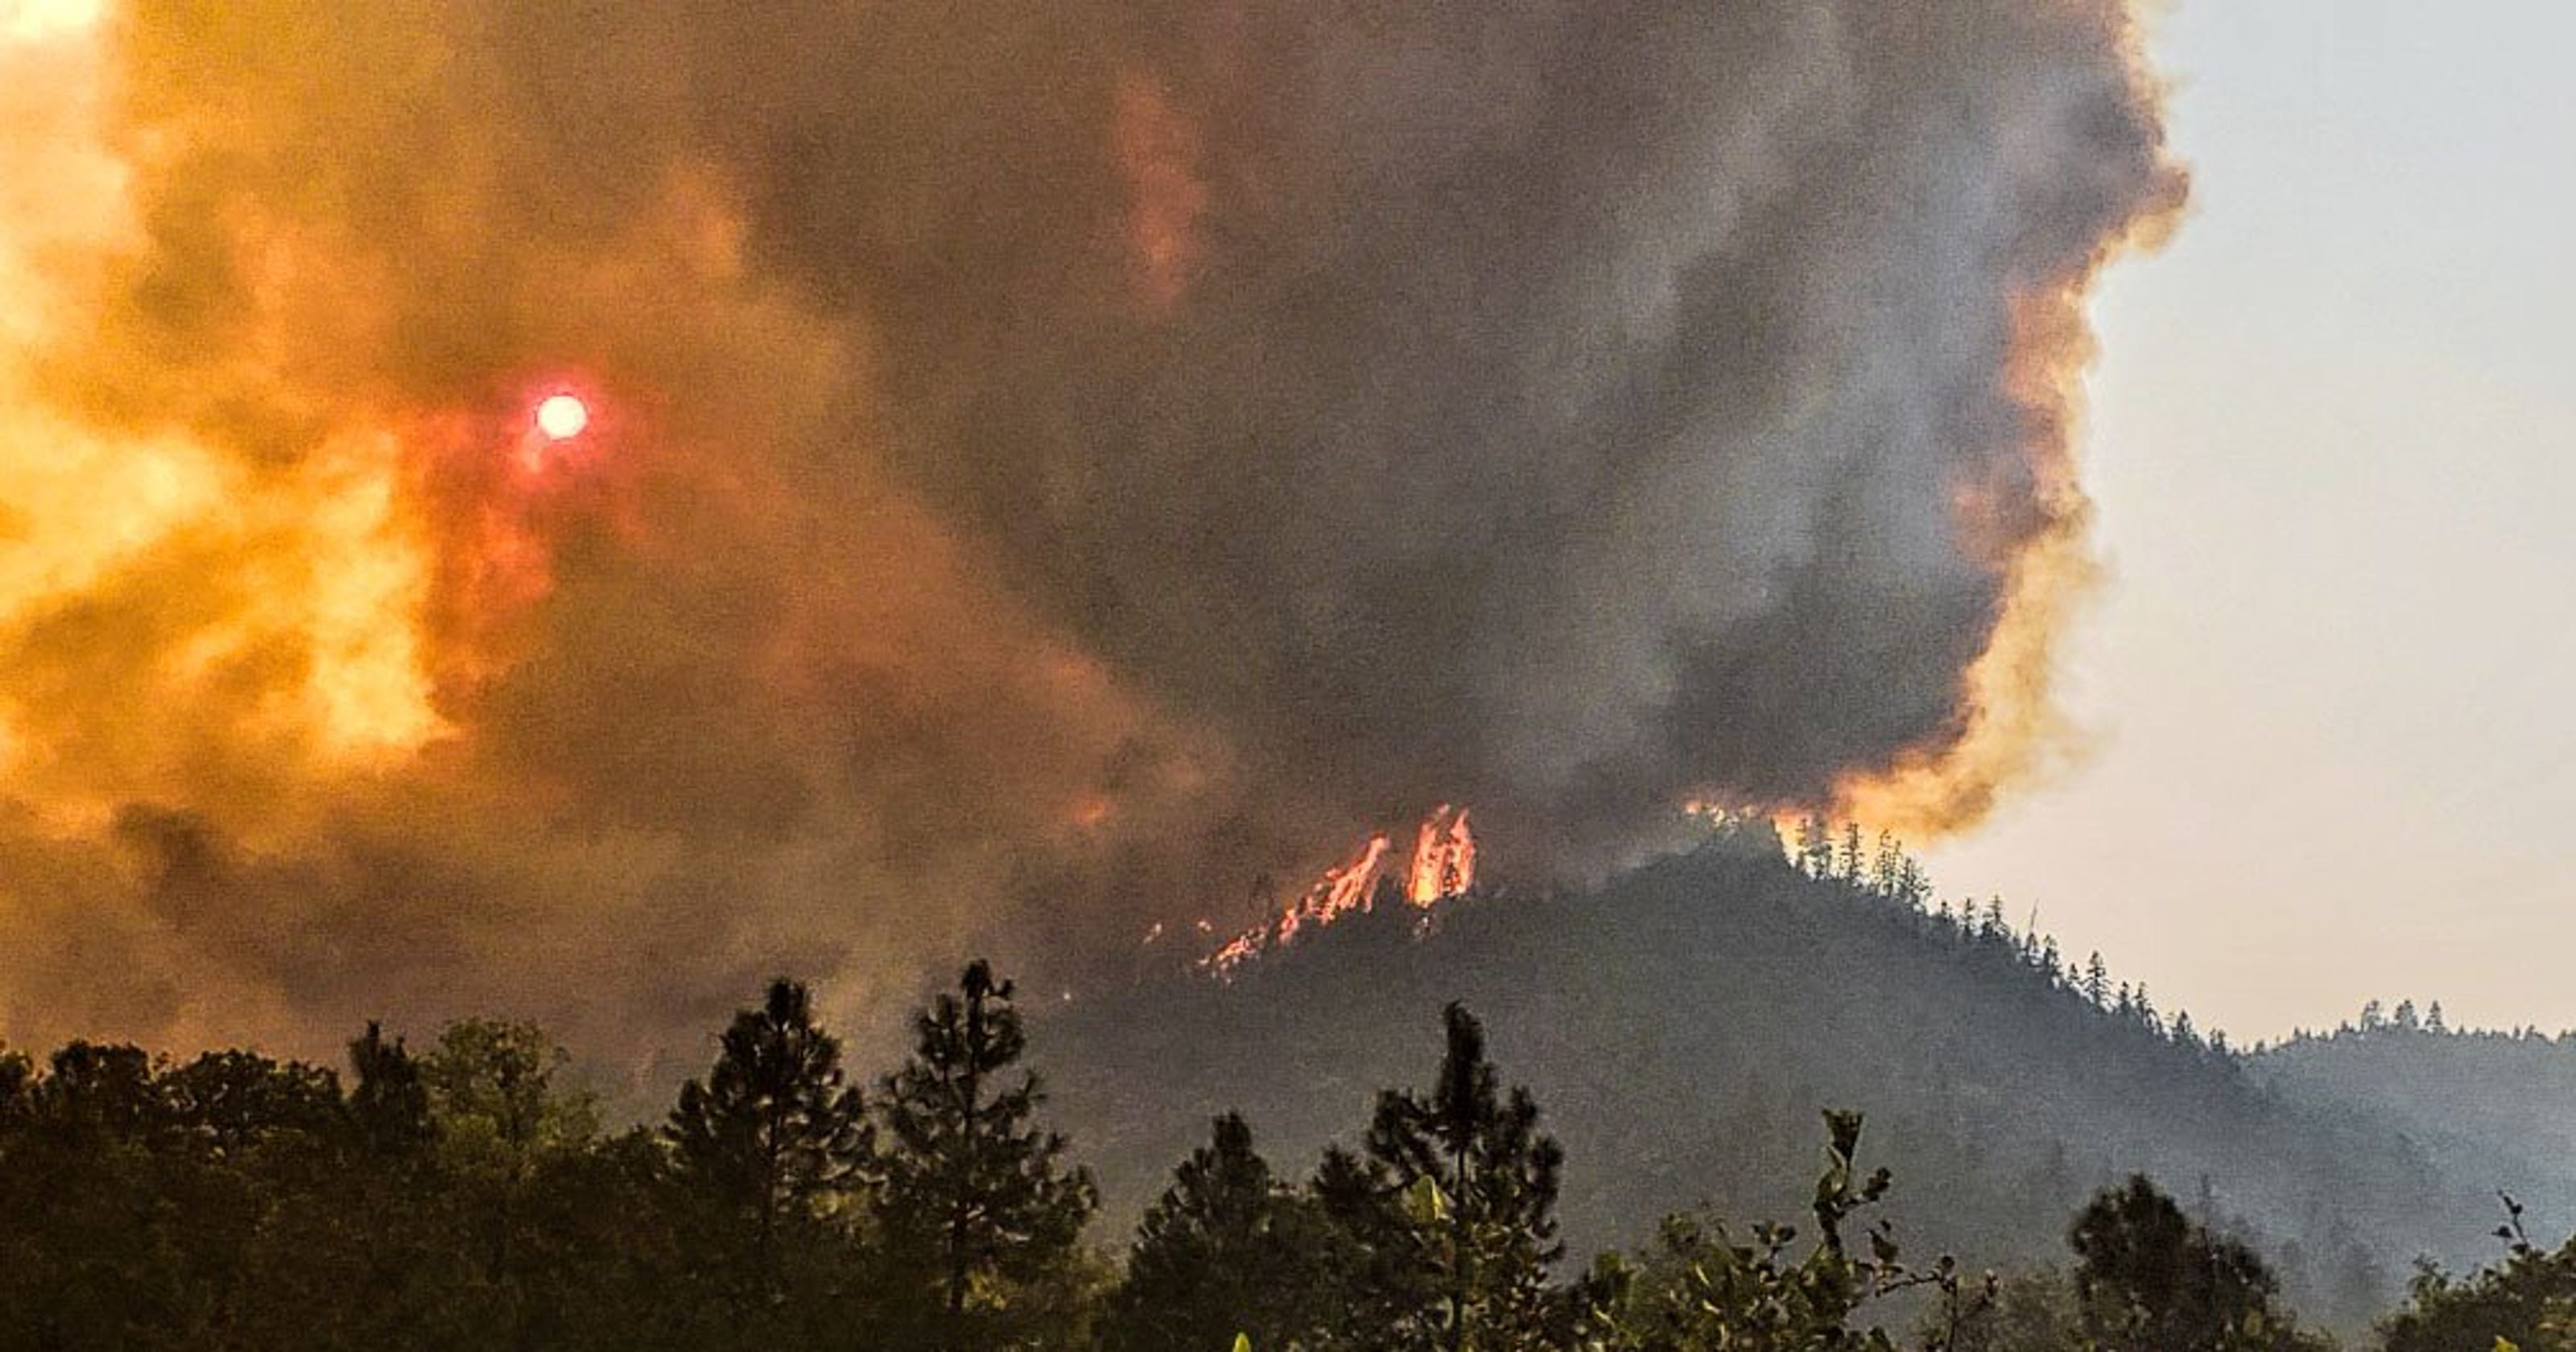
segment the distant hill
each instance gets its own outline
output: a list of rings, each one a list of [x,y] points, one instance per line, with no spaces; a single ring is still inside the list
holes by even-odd
[[[2445,1030],[2435,1005],[2431,1023],[2420,1022],[2409,1003],[2388,1020],[2367,1009],[2360,1023],[2322,1034],[2304,1034],[2253,1057],[2250,1068],[2256,1080],[2291,1102],[2377,1121],[2406,1136],[2448,1175],[2507,1192],[2523,1204],[2534,1236],[2559,1236],[2576,1227],[2576,1036],[2521,1032]]]
[[[1660,1214],[1705,1202],[1734,1217],[1800,1220],[1820,1140],[1819,1109],[1852,1106],[1869,1114],[1865,1153],[1895,1169],[1892,1213],[1910,1250],[1951,1251],[1975,1266],[2062,1260],[2064,1225],[2094,1188],[2136,1170],[2153,1175],[2188,1206],[2247,1235],[2274,1257],[2304,1309],[2349,1329],[2395,1300],[2417,1253],[2467,1265],[2493,1257],[2494,1175],[2429,1130],[2401,1093],[2367,1112],[2349,1106],[2375,1070],[2291,1046],[2253,1063],[2064,968],[2050,945],[2001,924],[1925,913],[1899,889],[1791,865],[1765,827],[1733,830],[1583,894],[1473,896],[1444,905],[1420,934],[1421,914],[1397,903],[1353,918],[1245,965],[1230,984],[1176,973],[1049,1011],[1034,1032],[1061,1121],[1100,1175],[1114,1226],[1132,1219],[1219,1110],[1241,1108],[1276,1165],[1304,1171],[1327,1141],[1356,1139],[1378,1088],[1425,1081],[1438,1060],[1439,1007],[1457,998],[1485,1018],[1504,1075],[1531,1087],[1568,1154],[1562,1216],[1576,1251],[1641,1243]],[[2510,1135],[2506,1114],[2477,1132]]]

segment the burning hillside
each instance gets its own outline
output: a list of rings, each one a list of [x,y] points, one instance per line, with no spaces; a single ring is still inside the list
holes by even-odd
[[[1203,960],[1200,965],[1223,976],[1267,949],[1290,945],[1302,933],[1329,925],[1344,916],[1371,911],[1381,895],[1396,896],[1425,911],[1445,900],[1464,895],[1475,883],[1476,849],[1467,809],[1441,805],[1419,825],[1415,846],[1399,872],[1389,836],[1372,835],[1353,859],[1330,870],[1296,902],[1258,926],[1233,937]]]

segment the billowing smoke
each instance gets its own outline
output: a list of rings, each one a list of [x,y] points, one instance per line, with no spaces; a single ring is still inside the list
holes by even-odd
[[[532,1013],[580,1043],[705,1026],[773,969],[818,974],[848,1007],[895,997],[973,948],[1071,976],[1131,956],[1152,921],[1239,923],[1377,830],[1471,803],[1491,874],[1534,880],[1606,866],[1668,826],[1681,800],[1831,805],[1916,829],[1965,821],[2045,750],[2047,642],[2084,567],[2069,421],[2095,270],[2179,209],[2135,18],[2116,0],[1713,0],[1676,4],[1060,0],[1049,4],[554,2],[131,4],[98,16],[54,0],[0,22],[0,952],[0,1032],[323,1045],[360,1014]],[[591,401],[593,427],[559,443],[528,430],[535,399],[563,388]]]

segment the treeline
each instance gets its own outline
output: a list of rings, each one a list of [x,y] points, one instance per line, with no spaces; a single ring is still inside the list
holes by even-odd
[[[723,1032],[718,1058],[659,1125],[607,1133],[555,1047],[527,1024],[460,1021],[420,1052],[371,1025],[349,1047],[349,1073],[228,1050],[172,1065],[130,1047],[71,1043],[43,1063],[0,1055],[0,1338],[9,1348],[850,1348],[1096,1352],[1275,1352],[1690,1352],[1697,1349],[1926,1349],[1935,1352],[2285,1352],[2324,1345],[2298,1327],[2254,1251],[2196,1222],[2142,1178],[2099,1194],[2070,1227],[2071,1268],[1972,1281],[1948,1258],[1909,1264],[1878,1209],[1893,1180],[1859,1163],[1860,1115],[1825,1113],[1824,1163],[1803,1228],[1678,1213],[1646,1249],[1567,1272],[1555,1219],[1562,1155],[1528,1090],[1503,1083],[1476,1018],[1452,1004],[1429,1087],[1381,1092],[1356,1146],[1331,1148],[1302,1181],[1275,1174],[1240,1115],[1220,1115],[1113,1260],[1085,1244],[1096,1189],[1038,1114],[1044,1099],[1011,987],[979,963],[915,1018],[912,1056],[868,1087],[852,1081],[804,986],[780,980]],[[2514,1330],[2541,1337],[2576,1261],[2518,1244],[2505,1268],[2461,1284],[2428,1276],[2392,1350],[2461,1349],[2424,1333],[2461,1310],[2478,1327],[2532,1307]]]
[[[129,1046],[66,1045],[39,1071],[23,1057],[0,1057],[0,1346],[48,1349],[206,1348],[495,1349],[859,1347],[944,1349],[1077,1346],[1107,1273],[1080,1243],[1095,1201],[1089,1176],[1064,1162],[1065,1142],[1031,1122],[1041,1096],[1035,1076],[1013,1073],[1024,1044],[1010,990],[979,963],[917,1018],[915,1054],[867,1094],[847,1080],[837,1040],[816,1023],[806,988],[781,980],[723,1032],[720,1055],[659,1126],[603,1134],[592,1098],[564,1080],[565,1055],[529,1024],[460,1021],[419,1053],[372,1024],[349,1047],[349,1074],[232,1050],[166,1065]]]
[[[2452,1025],[2438,999],[2430,1002],[2420,1013],[2413,999],[2400,999],[2393,1008],[2379,998],[2366,1001],[2356,1016],[2325,1032],[2297,1029],[2285,1045],[2366,1037],[2422,1037],[2472,1039],[2480,1041],[2576,1045],[2576,1030],[2562,1030],[2554,1035],[2531,1024],[2509,1029],[2466,1028]]]
[[[1982,902],[1938,899],[1932,877],[1891,832],[1882,831],[1867,845],[1859,824],[1846,822],[1839,827],[1812,814],[1800,822],[1793,841],[1780,842],[1795,869],[1809,880],[1836,885],[1855,897],[1891,903],[1912,912],[1926,931],[1952,943],[1987,948],[2044,981],[2049,988],[2078,995],[2100,1012],[2185,1048],[2227,1059],[2238,1055],[2222,1029],[2199,1030],[2187,1009],[2168,1017],[2156,1007],[2146,982],[2116,981],[2100,951],[2093,951],[2080,965],[2070,961],[2055,937],[2039,930],[2033,915],[2016,931],[2000,896],[1989,896]],[[1722,836],[1778,835],[1767,820],[1714,814],[1711,827]]]
[[[1090,1178],[1033,1118],[1043,1098],[1009,986],[979,963],[917,1019],[914,1055],[867,1093],[851,1083],[804,987],[782,980],[723,1033],[719,1058],[658,1127],[602,1136],[592,1103],[559,1079],[564,1057],[528,1025],[463,1021],[418,1054],[372,1025],[350,1047],[350,1074],[228,1051],[168,1066],[131,1047],[65,1046],[38,1072],[21,1057],[0,1062],[0,1308],[30,1347],[756,1347],[1214,1349],[1484,1349],[1894,1346],[1887,1333],[1852,1322],[1866,1302],[1916,1286],[1939,1293],[1942,1318],[1924,1346],[1959,1346],[1988,1301],[1946,1262],[1908,1269],[1887,1227],[1862,1225],[1891,1180],[1858,1167],[1859,1116],[1832,1113],[1808,1243],[1793,1228],[1675,1216],[1649,1252],[1560,1279],[1555,1214],[1561,1153],[1526,1089],[1504,1087],[1473,1016],[1452,1005],[1431,1088],[1382,1093],[1357,1149],[1330,1149],[1311,1178],[1294,1185],[1271,1172],[1241,1116],[1224,1115],[1143,1218],[1123,1266],[1103,1261],[1080,1241],[1096,1200]],[[2137,1233],[2092,1248],[2087,1273],[2126,1272],[2149,1230],[2115,1207],[2108,1225]],[[2285,1328],[2256,1263],[2222,1322]],[[2167,1318],[2140,1299],[2120,1320]]]

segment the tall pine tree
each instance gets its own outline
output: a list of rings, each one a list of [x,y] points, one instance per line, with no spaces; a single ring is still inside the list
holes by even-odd
[[[1254,1148],[1251,1130],[1238,1113],[1215,1119],[1212,1142],[1195,1150],[1177,1169],[1173,1183],[1142,1218],[1123,1282],[1110,1299],[1101,1343],[1108,1352],[1165,1352],[1169,1349],[1222,1349],[1240,1334],[1259,1350],[1312,1346],[1335,1313],[1320,1296],[1318,1274],[1327,1242],[1310,1202],[1280,1182]]]
[[[378,1022],[369,1020],[362,1035],[348,1046],[355,1082],[347,1103],[351,1126],[362,1152],[383,1159],[405,1159],[426,1146],[433,1132],[427,1091],[418,1064],[399,1037],[387,1041]]]
[[[1026,1046],[1010,982],[996,981],[987,962],[967,967],[956,994],[943,994],[916,1020],[916,1053],[883,1085],[881,1110],[887,1138],[875,1219],[889,1258],[893,1320],[880,1339],[883,1345],[955,1352],[1029,1346],[1067,1318],[1060,1304],[1074,1273],[1079,1233],[1097,1204],[1089,1171],[1062,1165],[1065,1139],[1032,1124],[1044,1094],[1034,1072],[1012,1073]]]
[[[783,1283],[787,1240],[831,1212],[847,1192],[861,1184],[870,1152],[868,1125],[857,1089],[845,1085],[838,1041],[815,1022],[807,987],[781,978],[770,985],[761,1008],[741,1010],[721,1038],[721,1051],[706,1080],[686,1083],[666,1131],[683,1181],[712,1209],[726,1238],[736,1242],[756,1291],[764,1300],[775,1298]]]
[[[1548,1273],[1561,1252],[1554,1213],[1563,1153],[1554,1140],[1537,1132],[1538,1110],[1525,1088],[1502,1092],[1497,1070],[1486,1057],[1482,1027],[1460,1004],[1446,1009],[1446,1049],[1436,1086],[1428,1095],[1390,1090],[1382,1095],[1365,1143],[1365,1158],[1328,1157],[1317,1187],[1330,1211],[1376,1258],[1363,1273],[1363,1307],[1383,1310],[1389,1321],[1381,1346],[1436,1352],[1518,1352],[1552,1346],[1569,1311]]]
[[[2086,999],[2098,1008],[2109,1008],[2110,988],[2107,967],[2099,950],[2092,952],[2086,963],[2082,980],[2081,989]]]

